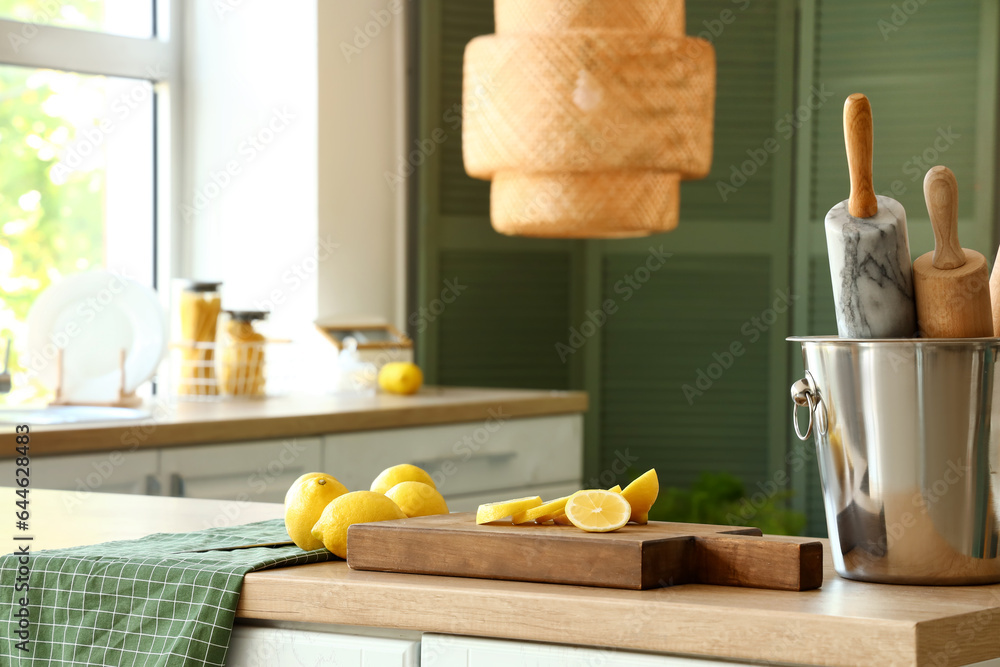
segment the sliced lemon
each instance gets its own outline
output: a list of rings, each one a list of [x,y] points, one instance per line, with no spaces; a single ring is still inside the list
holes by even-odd
[[[622,490],[621,494],[629,503],[632,509],[631,521],[644,524],[648,522],[648,513],[657,498],[659,487],[657,475],[655,469],[650,469]]]
[[[567,496],[546,502],[539,506],[517,513],[512,516],[512,523],[519,524],[535,521],[540,523],[552,519],[554,515],[562,512],[570,496]]]
[[[536,523],[545,523],[549,521],[555,521],[557,517],[564,516],[565,514],[565,503],[561,503],[563,504],[555,511],[540,516],[535,519]],[[616,493],[621,493],[621,488],[619,484],[609,489],[609,491]],[[563,522],[556,521],[556,523],[561,523],[564,525],[572,525],[567,519]],[[571,495],[559,500],[567,500],[575,494],[571,494]],[[559,501],[551,501],[553,504]]]
[[[627,500],[620,494],[601,489],[593,489],[578,492],[572,496],[566,505],[566,517],[577,527],[588,532],[607,532],[619,529],[627,523],[632,513],[632,509]]]
[[[538,506],[542,504],[542,499],[538,496],[534,496],[484,504],[480,505],[477,512],[476,523],[481,524],[498,520],[527,510]]]

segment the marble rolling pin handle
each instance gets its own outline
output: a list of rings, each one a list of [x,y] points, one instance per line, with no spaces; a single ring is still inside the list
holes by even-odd
[[[844,128],[851,187],[848,203],[848,211],[854,218],[871,218],[878,213],[878,205],[873,186],[872,168],[873,162],[873,125],[871,105],[867,97],[859,92],[849,96],[845,102],[844,115]]]
[[[978,252],[961,248],[958,237],[958,186],[954,175],[948,167],[936,166],[927,171],[924,181],[924,195],[934,232],[935,248],[933,252],[925,253],[914,262],[913,272],[918,322],[923,336],[929,338],[953,338],[990,337],[993,333],[993,322],[990,299],[989,276],[985,257]]]
[[[916,332],[911,259],[908,242],[905,210],[898,202],[888,197],[876,195],[873,189],[872,169],[873,155],[873,122],[871,104],[863,94],[853,94],[846,99],[844,109],[844,130],[851,186],[849,198],[835,205],[826,216],[824,223],[836,314],[838,335],[843,338],[909,338]]]

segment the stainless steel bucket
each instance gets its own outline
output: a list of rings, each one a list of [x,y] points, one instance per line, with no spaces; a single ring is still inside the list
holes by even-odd
[[[830,337],[792,337],[787,340],[801,343],[807,377],[792,385],[795,430],[803,440],[814,434],[820,468],[828,529],[836,571],[845,578],[884,583],[950,585],[1000,582],[1000,556],[998,552],[998,521],[1000,514],[1000,408],[994,399],[1000,338],[962,339],[895,339],[865,340]],[[808,426],[801,426],[799,405],[808,408]]]

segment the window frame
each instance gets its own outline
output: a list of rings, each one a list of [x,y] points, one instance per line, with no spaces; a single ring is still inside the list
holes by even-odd
[[[60,70],[92,75],[101,75],[150,81],[154,92],[154,205],[152,213],[153,235],[153,287],[158,288],[163,304],[167,304],[168,290],[163,289],[176,273],[176,259],[170,249],[178,246],[176,237],[179,227],[173,220],[177,207],[181,165],[182,75],[181,44],[182,0],[148,0],[153,3],[152,37],[132,37],[97,31],[64,27],[0,18],[0,64],[31,68]],[[16,36],[24,37],[28,42],[19,41]]]

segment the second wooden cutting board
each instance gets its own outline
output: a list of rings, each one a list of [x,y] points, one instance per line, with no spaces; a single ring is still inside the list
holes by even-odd
[[[790,590],[811,590],[823,584],[822,543],[805,538],[763,537],[757,528],[654,522],[644,526],[630,525],[611,533],[587,533],[570,526],[525,524],[516,526],[506,522],[476,525],[474,513],[458,513],[350,526],[348,534],[348,565],[354,569],[582,585],[640,590],[688,583],[699,583]]]

